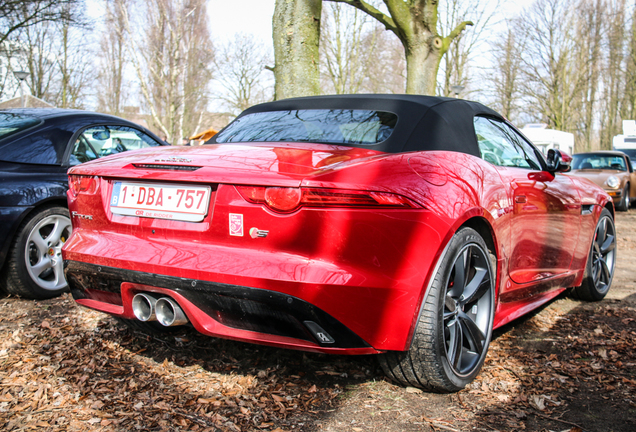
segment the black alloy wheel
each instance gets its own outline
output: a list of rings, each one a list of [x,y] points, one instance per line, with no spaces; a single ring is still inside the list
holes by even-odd
[[[597,223],[585,270],[585,272],[581,286],[574,288],[573,291],[574,296],[583,300],[592,301],[598,301],[604,298],[610,289],[613,277],[616,259],[616,234],[613,217],[607,209],[603,209]]]
[[[450,277],[446,285],[443,319],[444,323],[444,340],[447,359],[454,372],[459,376],[468,376],[474,371],[483,355],[489,326],[493,312],[490,302],[492,287],[491,279],[486,252],[477,245],[469,244],[464,247],[454,262]]]
[[[474,379],[483,365],[491,337],[494,313],[495,278],[487,246],[481,236],[471,228],[461,228],[451,240],[430,288],[417,324],[410,350],[406,352],[393,352],[379,356],[381,366],[390,378],[402,384],[439,392],[451,392],[460,390]]]

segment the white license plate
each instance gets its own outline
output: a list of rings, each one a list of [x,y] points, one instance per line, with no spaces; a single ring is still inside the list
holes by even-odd
[[[112,213],[123,215],[194,222],[201,222],[207,214],[212,189],[208,186],[174,185],[165,185],[124,182],[115,182],[111,196],[110,209]]]

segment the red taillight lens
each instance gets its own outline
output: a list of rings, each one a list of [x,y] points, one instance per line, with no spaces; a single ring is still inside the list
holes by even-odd
[[[265,192],[266,188],[261,186],[237,186],[237,188],[242,197],[248,201],[254,203],[265,203]]]
[[[298,188],[286,188],[270,187],[265,190],[265,201],[266,205],[274,210],[285,212],[291,211],[297,208],[301,201],[302,191]]]
[[[289,188],[253,186],[237,186],[238,191],[247,201],[257,204],[264,204],[271,209],[280,212],[290,212],[301,206],[312,207],[353,207],[398,208],[419,208],[420,206],[407,198],[400,195],[388,193],[329,189],[305,188]]]
[[[77,196],[80,192],[90,193],[94,193],[97,188],[97,182],[95,177],[87,176],[69,175],[69,188],[73,196]]]

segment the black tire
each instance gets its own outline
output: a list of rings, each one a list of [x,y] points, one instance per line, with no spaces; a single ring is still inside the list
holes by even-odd
[[[19,227],[14,242],[9,251],[5,265],[0,278],[7,293],[13,295],[31,299],[46,299],[58,296],[67,290],[67,284],[64,276],[61,249],[71,233],[72,228],[68,210],[60,206],[51,206],[36,211],[27,217]]]
[[[116,317],[113,318],[119,323],[123,324],[133,331],[138,331],[148,335],[158,335],[174,333],[182,330],[187,326],[173,326],[167,327],[162,325],[156,321],[145,322],[134,319],[127,319]]]
[[[613,217],[607,209],[603,209],[596,226],[586,265],[582,284],[572,290],[572,295],[579,299],[589,301],[598,301],[603,299],[610,289],[613,278],[617,252],[616,247],[616,234]]]
[[[494,276],[487,247],[481,236],[472,228],[462,228],[452,238],[430,288],[420,315],[410,349],[405,352],[390,352],[379,356],[380,364],[389,378],[401,384],[438,392],[452,392],[461,390],[474,379],[483,365],[491,338],[494,313]]]
[[[630,187],[628,183],[622,193],[621,201],[616,205],[616,209],[619,211],[628,211],[630,204],[631,200],[629,195],[630,191]]]

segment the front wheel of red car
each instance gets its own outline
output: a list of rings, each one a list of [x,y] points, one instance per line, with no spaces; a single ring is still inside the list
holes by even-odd
[[[431,285],[419,318],[410,349],[405,352],[393,352],[380,355],[380,363],[387,375],[396,382],[437,392],[452,392],[461,390],[475,378],[483,364],[491,337],[494,313],[494,275],[487,247],[481,236],[472,228],[463,228],[458,231],[452,239]]]
[[[582,284],[572,290],[573,296],[580,299],[590,301],[598,301],[603,299],[609,291],[613,278],[616,259],[616,232],[613,218],[611,214],[607,209],[603,209],[597,224],[595,231],[586,266]]]

